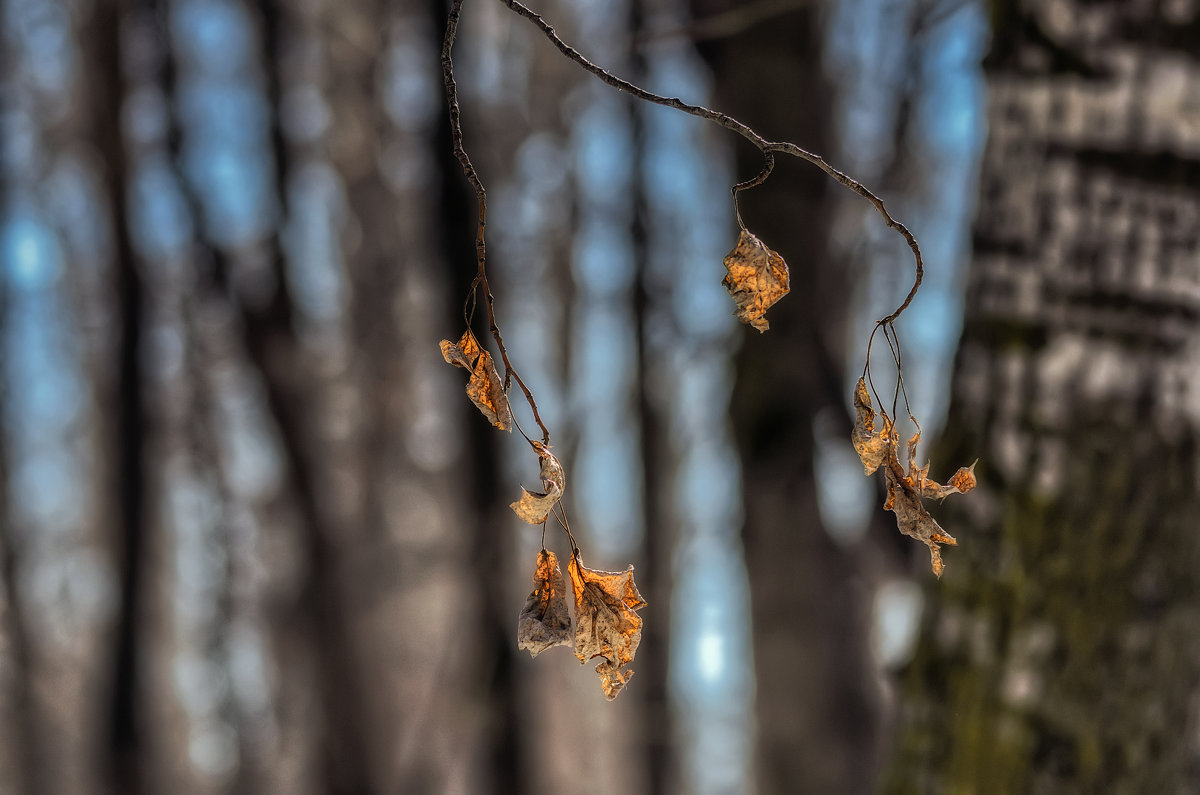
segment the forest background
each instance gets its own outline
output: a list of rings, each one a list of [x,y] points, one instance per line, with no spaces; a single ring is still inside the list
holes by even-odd
[[[440,0],[0,0],[0,791],[25,793],[952,792],[1189,791],[1200,787],[1200,622],[1197,437],[1200,420],[1200,4],[1194,0],[608,0],[546,0],[535,8],[587,57],[653,91],[729,112],[771,139],[797,142],[875,190],[923,244],[926,281],[902,319],[905,384],[938,478],[978,457],[979,488],[932,511],[958,540],[937,580],[923,546],[901,536],[850,445],[852,391],[874,322],[898,305],[913,278],[910,251],[868,204],[805,162],[784,162],[740,203],[745,222],[792,265],[792,287],[762,334],[737,324],[721,278],[737,229],[729,187],[758,173],[760,154],[719,126],[631,99],[583,72],[503,3],[467,0],[454,53],[466,146],[489,190],[489,274],[508,347],[550,427],[568,476],[565,504],[591,567],[636,567],[645,627],[632,682],[612,704],[565,648],[531,660],[515,639],[541,535],[507,507],[539,475],[524,440],[495,432],[463,396],[463,373],[444,364],[436,342],[461,334],[463,298],[474,275],[474,198],[453,155],[439,59],[448,5]],[[875,350],[876,382],[889,395],[888,353]]]

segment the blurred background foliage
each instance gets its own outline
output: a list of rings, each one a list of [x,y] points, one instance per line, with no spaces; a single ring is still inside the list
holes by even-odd
[[[463,396],[461,373],[443,364],[436,341],[458,337],[474,262],[474,199],[452,154],[438,59],[448,3],[434,0],[0,0],[0,715],[0,791],[19,793],[749,793],[1185,791],[1200,787],[1200,605],[1196,586],[1197,440],[1200,400],[1200,5],[1194,0],[754,0],[547,0],[536,8],[588,57],[653,91],[730,112],[765,135],[816,151],[878,193],[920,239],[928,266],[923,290],[901,321],[907,394],[932,446],[935,478],[980,456],[981,489],[936,513],[960,543],[935,582],[923,547],[899,536],[848,443],[850,387],[861,371],[871,324],[897,304],[912,277],[907,249],[863,201],[802,162],[783,162],[767,184],[743,195],[746,223],[791,264],[793,287],[762,336],[734,321],[720,262],[737,238],[729,187],[759,170],[757,152],[724,130],[664,108],[640,105],[578,70],[502,3],[467,0],[455,55],[466,145],[489,191],[490,276],[508,348],[535,395],[569,477],[565,502],[591,567],[636,565],[646,627],[632,685],[611,705],[567,650],[529,660],[514,638],[541,537],[506,507],[538,474],[524,441],[494,432]]]

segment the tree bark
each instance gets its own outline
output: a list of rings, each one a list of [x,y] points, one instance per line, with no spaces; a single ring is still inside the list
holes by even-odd
[[[962,499],[943,523],[960,539],[941,582],[932,586],[919,649],[904,677],[896,749],[886,784],[891,792],[1181,792],[1200,787],[1200,751],[1194,741],[1200,671],[1197,452],[1200,322],[1196,293],[1200,218],[1200,135],[1189,121],[1185,86],[1200,80],[1197,16],[1113,1],[997,4],[993,50],[987,62],[989,128],[963,338],[957,360],[950,417],[938,461],[980,457],[980,489]]]

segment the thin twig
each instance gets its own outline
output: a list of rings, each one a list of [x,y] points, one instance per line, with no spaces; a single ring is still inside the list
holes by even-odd
[[[881,321],[875,324],[868,339],[867,348],[862,377],[866,379],[871,393],[885,418],[887,417],[885,407],[873,382],[873,377],[870,365],[870,361],[873,345],[874,337],[881,327],[885,328],[886,335],[886,328],[884,323]]]
[[[896,348],[897,387],[904,400],[906,411],[912,419],[912,411],[903,376],[902,356],[901,345],[899,335],[893,324],[889,324],[891,328],[891,334]],[[915,417],[912,421],[916,422]]]
[[[892,323],[907,308],[915,296],[923,279],[923,260],[917,241],[905,225],[893,218],[881,199],[859,182],[831,165],[821,156],[810,152],[793,143],[769,141],[747,125],[729,115],[701,106],[687,103],[678,98],[659,95],[613,75],[588,59],[560,38],[553,27],[538,14],[516,0],[500,0],[511,10],[533,23],[555,46],[563,55],[610,86],[645,101],[671,108],[710,121],[744,137],[763,153],[766,164],[759,176],[734,188],[736,209],[736,192],[760,184],[769,174],[773,165],[770,153],[780,152],[802,159],[817,167],[839,183],[858,194],[871,203],[882,217],[887,227],[895,229],[905,240],[915,257],[915,278],[909,293],[898,308],[878,323]],[[443,53],[443,65],[445,70],[448,57],[448,49]],[[461,0],[455,0],[455,10],[461,5]],[[460,141],[456,141],[456,152],[460,151]]]
[[[889,324],[883,326],[884,337],[891,351],[897,370],[897,379],[894,388],[892,404],[892,414],[897,420],[899,416],[897,408],[902,382],[901,376],[902,372],[902,362],[900,352],[898,336],[896,335],[894,327]],[[906,397],[906,407],[907,409],[907,395]]]
[[[736,219],[741,230],[746,230],[741,214],[737,195],[742,191],[755,187],[763,183],[773,171],[775,162],[773,154],[769,151],[762,151],[764,162],[762,169],[756,176],[749,180],[735,184],[732,188]]]
[[[551,510],[552,514],[563,528],[566,532],[571,544],[573,555],[578,559],[579,552],[579,548],[573,535],[566,517],[565,507],[563,507],[561,501],[552,506]],[[544,533],[543,535],[543,543],[544,541]]]
[[[549,431],[541,419],[537,405],[532,394],[511,363],[495,317],[494,298],[486,275],[486,191],[464,147],[461,123],[461,113],[453,71],[452,50],[456,37],[463,0],[453,0],[448,18],[441,56],[444,86],[449,112],[454,155],[459,162],[468,181],[475,191],[478,207],[478,217],[476,239],[477,275],[472,285],[468,302],[472,302],[477,288],[482,286],[490,331],[499,351],[504,367],[504,386],[506,393],[514,379],[524,394],[537,424],[542,432],[544,444],[549,444]]]

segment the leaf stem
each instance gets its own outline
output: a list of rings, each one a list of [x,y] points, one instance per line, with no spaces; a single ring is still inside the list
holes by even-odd
[[[579,554],[579,548],[569,526],[569,522],[566,518],[566,513],[561,501],[552,506],[552,513],[556,519],[566,532],[572,547],[572,553],[577,559]]]

